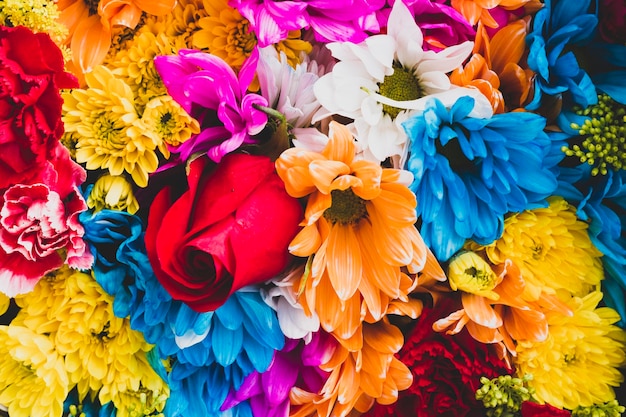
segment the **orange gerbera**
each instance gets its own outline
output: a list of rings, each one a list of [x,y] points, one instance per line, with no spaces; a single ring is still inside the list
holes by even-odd
[[[359,338],[357,331],[364,320],[372,322],[382,319],[395,300],[407,303],[404,308],[419,308],[407,297],[419,283],[414,275],[419,273],[440,280],[445,280],[445,275],[426,246],[414,225],[416,221],[416,196],[407,188],[413,176],[407,171],[382,168],[378,163],[355,159],[355,142],[348,128],[335,122],[331,122],[331,138],[322,153],[295,148],[284,151],[276,162],[277,172],[284,182],[288,193],[297,198],[308,196],[303,228],[290,244],[289,250],[293,255],[310,258],[310,273],[301,278],[299,285],[301,297],[299,301],[307,312],[314,311],[318,314],[322,327],[340,339]],[[354,349],[359,348],[361,343],[355,342]]]
[[[470,60],[464,67],[454,70],[449,77],[454,85],[475,87],[490,100],[495,113],[500,113],[521,107],[528,98],[530,90],[533,73],[529,68],[524,69],[520,65],[526,49],[525,39],[527,32],[527,19],[521,19],[510,23],[498,31],[490,40],[483,25],[479,23],[473,54]]]
[[[175,6],[177,0],[58,0],[57,6],[61,13],[59,20],[69,29],[69,41],[72,54],[72,61],[75,71],[82,73],[90,72],[94,67],[103,62],[111,45],[112,27],[118,25],[125,26],[132,29],[137,26],[143,12],[155,15],[163,15],[169,13]]]
[[[457,281],[461,283],[451,286],[462,291],[461,300],[463,308],[434,323],[433,328],[436,332],[448,329],[447,334],[456,334],[466,327],[473,338],[482,343],[497,343],[500,347],[500,355],[506,359],[507,351],[516,356],[516,341],[526,341],[537,342],[544,341],[548,335],[548,322],[545,313],[549,311],[565,315],[572,315],[572,311],[555,296],[542,293],[538,300],[534,302],[525,301],[519,295],[523,293],[526,284],[518,267],[508,260],[503,264],[491,265],[476,253],[465,252],[458,255],[450,261],[449,279],[451,284]]]
[[[351,352],[342,345],[338,345],[329,358],[320,368],[330,373],[326,382],[317,394],[294,387],[290,392],[291,410],[291,417],[318,416],[329,416],[342,417],[355,414],[353,410],[359,413],[365,413],[372,407],[375,401],[384,405],[394,404],[397,400],[399,391],[407,389],[412,383],[412,372],[399,360],[394,355],[403,346],[404,340],[401,331],[385,319],[373,324],[363,324],[363,347],[356,352]]]
[[[491,14],[489,10],[498,7],[508,10],[515,10],[525,6],[533,10],[542,5],[538,0],[451,0],[451,6],[461,13],[471,25],[475,25],[481,21],[486,27],[497,28],[498,24]]]

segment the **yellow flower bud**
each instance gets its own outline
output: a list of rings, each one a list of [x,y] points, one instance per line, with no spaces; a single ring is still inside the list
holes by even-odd
[[[139,204],[134,195],[132,185],[122,176],[114,176],[106,174],[100,177],[94,185],[87,199],[87,204],[89,208],[98,211],[105,209],[110,209],[120,211],[126,211],[131,214],[136,213],[139,208]]]
[[[450,286],[453,290],[457,290],[485,297],[496,301],[500,296],[492,290],[500,283],[501,279],[495,273],[487,262],[476,253],[467,251],[460,253],[451,259],[449,266],[448,275]]]

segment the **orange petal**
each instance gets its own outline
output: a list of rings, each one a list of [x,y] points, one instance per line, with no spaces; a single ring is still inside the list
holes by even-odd
[[[339,403],[345,404],[354,400],[359,390],[360,384],[360,373],[356,371],[354,362],[351,357],[349,357],[344,363],[342,369],[342,376],[338,383],[337,399]]]
[[[326,209],[331,207],[332,203],[332,199],[330,195],[317,192],[315,192],[309,196],[305,210],[305,219],[307,225],[311,225],[316,222],[323,223],[321,218]],[[322,235],[323,239],[325,237]]]
[[[415,223],[416,219],[415,205],[413,204],[415,197],[410,193],[411,200],[406,200],[407,194],[404,195],[391,191],[385,186],[381,191],[379,197],[370,202],[379,212],[384,214],[381,218],[384,224],[395,227],[404,227],[411,226]],[[407,188],[402,186],[403,189]]]
[[[340,310],[335,312],[336,315],[341,317],[333,333],[343,346],[352,351],[357,351],[361,349],[363,341],[360,329],[365,314],[361,309],[360,297],[357,295],[343,303],[342,310]]]
[[[491,305],[491,301],[484,297],[472,294],[464,293],[462,295],[462,302],[466,313],[470,319],[472,321],[483,326],[494,329],[502,326],[502,319],[495,311]]]
[[[316,311],[319,317],[321,326],[328,332],[332,333],[339,325],[342,320],[346,319],[350,319],[350,317],[344,317],[338,312],[341,312],[343,307],[335,291],[330,283],[326,274],[320,279],[316,289],[316,294],[315,299]]]
[[[382,353],[393,354],[398,352],[401,348],[404,342],[404,338],[402,332],[395,326],[384,320],[371,325],[363,325],[363,332],[365,342],[370,348]]]
[[[296,256],[305,257],[312,255],[318,250],[321,245],[322,241],[316,224],[305,226],[296,236],[291,242],[288,249],[290,253]]]
[[[548,336],[548,324],[545,316],[542,312],[534,310],[523,310],[514,308],[510,308],[507,313],[504,322],[506,331],[516,340],[526,340],[534,342],[540,342],[545,340]]]
[[[511,63],[518,64],[526,50],[526,25],[524,21],[519,20],[510,23],[498,31],[491,40],[490,45],[492,56],[492,69],[499,74],[503,72],[506,64]]]
[[[432,326],[433,330],[437,332],[441,332],[452,327],[453,329],[447,330],[447,334],[456,334],[460,332],[465,326],[469,322],[469,318],[465,312],[466,311],[462,309],[454,312],[450,314],[446,317],[438,320],[434,322]]]
[[[346,164],[350,165],[354,158],[355,154],[355,148],[354,139],[351,133],[347,127],[334,121],[331,121],[329,126],[330,130],[330,138],[328,143],[322,154],[330,160],[339,161],[343,162]]]
[[[333,181],[336,178],[341,175],[345,175],[350,173],[350,167],[342,162],[334,160],[317,160],[310,163],[308,167],[310,176],[314,184],[321,193],[330,194],[331,189],[330,186]]]
[[[366,207],[372,225],[373,243],[375,248],[381,259],[381,261],[394,266],[405,266],[411,264],[413,257],[413,247],[410,232],[405,230],[405,228],[398,228],[391,233],[387,224],[384,219],[385,213],[381,213],[373,204]]]
[[[383,169],[377,164],[370,161],[362,160],[352,162],[351,167],[354,176],[362,180],[362,184],[359,186],[353,186],[353,192],[358,196],[365,200],[371,200],[379,196],[382,173]]]
[[[411,298],[408,302],[394,301],[391,302],[387,312],[389,314],[401,315],[409,317],[413,319],[417,319],[421,315],[423,308],[423,302],[418,299]]]
[[[133,0],[134,3],[142,10],[149,14],[160,16],[164,15],[171,12],[176,5],[176,0]]]
[[[392,358],[388,372],[388,376],[392,378],[399,390],[403,390],[408,389],[411,385],[413,381],[413,377],[411,372],[406,365],[399,360],[395,357]]]
[[[358,240],[361,246],[361,250],[363,261],[368,266],[364,268],[364,279],[368,279],[372,287],[379,289],[392,298],[398,298],[400,294],[399,292],[400,282],[400,269],[381,261],[376,249],[371,244],[375,238],[370,222],[362,222],[357,231],[359,236]]]
[[[92,71],[94,67],[102,63],[104,60],[111,44],[111,32],[105,29],[100,20],[99,16],[93,15],[81,21],[77,26],[71,40],[72,57],[82,72],[88,72]]]
[[[360,245],[353,227],[348,225],[344,226],[336,223],[331,229],[328,239],[328,243],[326,259],[327,265],[327,270],[330,281],[340,300],[347,300],[353,296],[357,290],[363,274],[363,268]]]
[[[503,336],[501,334],[498,329],[494,329],[485,327],[471,321],[467,323],[466,327],[471,336],[476,340],[482,343],[490,344],[499,342],[503,340]]]
[[[471,0],[451,0],[451,6],[462,14],[469,23],[473,26],[477,23],[480,17],[482,12],[482,8]]]

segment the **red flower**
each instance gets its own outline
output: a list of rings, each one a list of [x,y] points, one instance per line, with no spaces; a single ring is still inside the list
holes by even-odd
[[[159,192],[151,206],[145,240],[149,258],[157,278],[174,299],[181,300],[197,311],[209,311],[217,309],[235,291],[247,285],[263,282],[278,274],[285,267],[288,260],[288,245],[298,231],[302,210],[298,201],[287,194],[283,183],[275,172],[273,164],[268,157],[242,154],[228,154],[215,168],[207,157],[201,157],[191,163],[188,178],[189,189],[174,202],[171,198],[173,190],[170,186]]]
[[[40,33],[36,34],[24,27],[0,27],[0,189],[5,189],[11,185],[33,180],[39,174],[43,164],[50,158],[63,132],[63,125],[61,121],[62,101],[58,89],[78,87],[76,78],[64,71],[64,64],[61,52],[47,34]]]
[[[389,406],[377,406],[366,415],[380,417],[386,416],[427,417],[433,416],[442,417],[485,416],[486,411],[482,404],[475,399],[475,392],[481,386],[479,377],[484,376],[490,379],[511,372],[499,358],[491,346],[479,343],[464,330],[455,336],[433,331],[432,326],[434,322],[454,311],[454,301],[447,297],[443,297],[434,308],[424,310],[403,347],[398,354],[399,359],[412,370],[414,381],[410,388],[400,393],[397,403]]]
[[[521,408],[521,417],[570,417],[571,415],[570,411],[559,409],[548,404],[543,405],[527,401],[522,403]]]
[[[622,0],[604,0],[599,2],[599,31],[604,41],[611,43],[626,44],[626,30],[623,29],[626,27],[626,2]]]

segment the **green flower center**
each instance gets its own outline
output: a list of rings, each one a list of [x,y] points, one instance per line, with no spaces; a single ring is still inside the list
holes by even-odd
[[[412,71],[403,67],[397,63],[393,64],[394,71],[393,75],[385,76],[383,82],[379,84],[379,93],[383,96],[398,101],[405,101],[414,100],[424,96],[424,93],[417,78]],[[383,112],[387,114],[394,120],[403,109],[383,104]]]
[[[580,115],[590,116],[581,126],[574,123],[570,126],[580,132],[582,142],[571,146],[571,148],[564,146],[561,150],[568,156],[574,156],[593,166],[591,174],[595,176],[599,174],[606,175],[609,169],[616,171],[626,168],[626,107],[614,101],[606,94],[598,95],[598,104],[575,112]]]
[[[366,207],[365,200],[359,197],[349,188],[345,190],[335,190],[331,191],[331,195],[332,203],[330,208],[326,209],[323,215],[331,224],[339,223],[342,225],[354,224],[366,216],[367,212]]]

